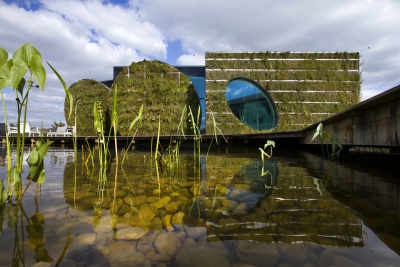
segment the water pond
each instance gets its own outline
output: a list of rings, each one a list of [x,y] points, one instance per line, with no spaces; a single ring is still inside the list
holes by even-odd
[[[119,167],[113,159],[102,177],[94,158],[94,168],[86,150],[75,155],[71,149],[59,147],[50,149],[45,159],[46,181],[39,187],[31,186],[20,205],[5,205],[0,207],[0,266],[225,266],[400,266],[400,181],[398,177],[398,159],[394,156],[344,155],[336,162],[323,159],[318,153],[300,150],[275,149],[272,158],[262,163],[258,147],[222,147],[195,157],[193,151],[182,151],[174,164],[156,163],[150,152],[131,150]],[[6,166],[0,166],[0,176],[5,182]]]

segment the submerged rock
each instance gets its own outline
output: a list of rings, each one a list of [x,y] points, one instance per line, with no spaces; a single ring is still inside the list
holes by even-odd
[[[279,253],[277,248],[275,244],[260,243],[249,241],[240,241],[235,243],[236,253],[239,259],[244,262],[258,266],[275,266],[279,259]]]
[[[108,256],[109,262],[111,267],[137,266],[141,266],[145,263],[146,259],[145,256],[141,253],[135,250],[135,248],[128,242],[115,242],[110,248],[110,255]]]
[[[148,229],[147,228],[139,227],[127,227],[117,230],[117,239],[120,240],[137,240],[145,236],[148,231]]]
[[[179,250],[177,254],[174,262],[174,266],[180,266],[203,267],[229,267],[230,265],[229,261],[226,258],[222,257],[220,253],[214,249],[210,247],[204,246],[186,246]]]
[[[173,258],[178,250],[181,246],[181,239],[173,232],[165,232],[158,235],[154,242],[154,245],[157,251],[161,254],[163,254],[167,255],[171,258]]]

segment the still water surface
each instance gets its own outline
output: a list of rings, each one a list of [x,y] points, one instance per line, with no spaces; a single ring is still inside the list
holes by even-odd
[[[271,159],[262,163],[258,148],[237,148],[219,149],[195,158],[192,152],[181,152],[178,163],[172,166],[156,163],[149,152],[130,151],[121,167],[112,161],[106,172],[106,181],[100,177],[98,165],[93,168],[86,152],[75,156],[72,150],[63,148],[52,148],[45,159],[46,181],[39,189],[39,197],[35,199],[35,186],[31,186],[21,205],[8,205],[0,207],[0,266],[222,266],[400,266],[400,181],[397,177],[397,158],[376,156],[342,156],[338,162],[323,160],[320,155],[300,150],[276,149]],[[0,177],[5,181],[7,167],[0,167]]]

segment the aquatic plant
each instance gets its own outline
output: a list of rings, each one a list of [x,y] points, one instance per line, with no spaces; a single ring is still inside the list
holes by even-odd
[[[327,152],[327,156],[331,159],[338,159],[340,151],[344,149],[343,148],[338,136],[337,133],[333,132],[330,136],[324,129],[323,124],[319,123],[314,134],[312,138],[312,141],[319,136],[320,138],[321,145],[322,149],[322,154],[324,158],[324,145],[325,141],[330,141],[331,145],[331,150],[329,153],[329,148],[327,144],[326,148]]]
[[[267,159],[271,158],[272,154],[272,150],[273,146],[275,149],[275,142],[270,140],[266,140],[268,141],[265,143],[263,148],[259,148],[259,149],[261,153],[261,157],[263,164],[264,162],[264,158],[266,155]],[[270,154],[269,155],[266,151],[269,146],[270,150]]]
[[[104,195],[106,181],[107,181],[106,173],[107,169],[109,154],[110,156],[108,146],[109,138],[105,138],[104,125],[103,109],[101,101],[96,101],[94,104],[93,110],[94,122],[93,126],[95,131],[97,135],[98,147],[99,174],[99,185],[98,191],[102,199]]]
[[[275,148],[275,142],[271,140],[267,140],[263,147],[264,148],[259,148],[259,149],[261,153],[262,165],[260,177],[262,177],[266,175],[269,175],[271,179],[270,186],[268,186],[266,182],[263,187],[268,188],[272,188],[274,183],[273,182],[274,177],[275,179],[276,173],[274,174],[271,173],[270,168],[265,168],[265,156],[268,160],[269,159],[272,157],[272,149]],[[269,147],[270,148],[270,152],[269,155],[266,151],[268,148]]]
[[[15,51],[11,59],[8,59],[8,53],[4,48],[0,48],[0,88],[4,113],[4,121],[7,125],[7,112],[3,93],[2,89],[11,87],[15,94],[17,109],[17,123],[18,131],[16,139],[16,154],[15,165],[12,166],[11,156],[12,144],[6,129],[7,159],[7,187],[1,191],[0,205],[5,203],[5,194],[7,194],[7,199],[10,201],[15,192],[20,202],[23,196],[22,191],[21,178],[25,141],[25,131],[26,131],[29,96],[33,89],[39,88],[44,91],[46,76],[46,72],[42,63],[42,57],[39,51],[31,44],[26,43]],[[43,159],[48,149],[52,142],[45,143],[40,138],[36,143],[36,147],[30,152],[29,163],[30,170],[27,177],[29,180],[24,193],[32,182],[44,182],[44,172]],[[47,62],[47,63],[56,74],[63,86],[69,100],[70,99],[68,90],[62,78],[56,70]],[[24,79],[28,73],[28,80]]]

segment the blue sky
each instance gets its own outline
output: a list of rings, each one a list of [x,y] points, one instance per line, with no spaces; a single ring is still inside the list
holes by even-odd
[[[362,99],[366,99],[400,84],[400,34],[398,30],[400,23],[400,0],[287,0],[283,1],[267,0],[124,0],[55,0],[0,0],[0,47],[4,48],[11,54],[23,43],[29,42],[39,49],[45,61],[49,61],[62,75],[68,86],[81,79],[107,80],[112,78],[112,67],[117,65],[122,66],[145,59],[155,59],[174,65],[205,65],[205,52],[224,51],[228,52],[255,51],[334,52],[339,51],[360,52],[362,65],[360,69],[362,76]],[[65,121],[63,112],[64,92],[54,74],[48,69],[48,78],[45,93],[38,92],[31,96],[28,118],[33,124],[41,124],[42,118],[45,126],[50,126],[53,121]],[[10,121],[16,120],[13,110],[15,95],[5,89],[4,93]]]

